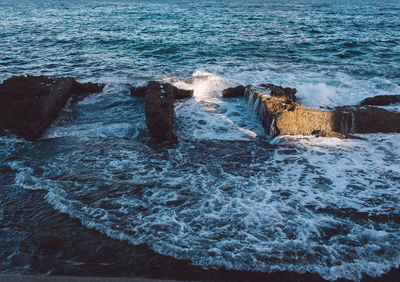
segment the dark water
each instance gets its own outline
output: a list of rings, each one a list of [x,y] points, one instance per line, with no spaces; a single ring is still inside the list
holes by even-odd
[[[363,135],[364,140],[340,140],[332,138],[294,137],[267,138],[253,113],[252,105],[243,99],[221,100],[220,90],[238,83],[253,84],[270,82],[298,88],[299,101],[311,106],[354,104],[367,96],[400,93],[400,7],[399,2],[357,1],[271,1],[196,1],[18,1],[0,1],[0,80],[19,74],[39,74],[76,77],[83,80],[108,83],[103,92],[79,101],[70,100],[58,118],[39,141],[29,142],[10,137],[0,137],[0,273],[68,275],[137,276],[163,278],[226,280],[293,280],[344,279],[359,280],[391,273],[381,279],[397,281],[400,258],[400,139],[398,134]],[[126,83],[142,84],[151,79],[165,80],[183,88],[194,89],[195,98],[175,103],[175,130],[180,144],[173,146],[156,144],[150,139],[145,125],[143,100],[130,96]],[[400,110],[397,104],[391,110]]]

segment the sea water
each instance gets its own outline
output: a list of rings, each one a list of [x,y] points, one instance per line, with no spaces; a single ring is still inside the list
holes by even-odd
[[[76,77],[79,81],[106,82],[105,90],[80,101],[71,100],[39,141],[30,142],[10,137],[0,137],[0,228],[2,239],[0,272],[32,273],[32,255],[20,245],[26,238],[16,236],[18,230],[24,230],[24,218],[14,226],[10,202],[28,201],[18,197],[23,191],[40,192],[44,202],[56,211],[78,220],[87,228],[97,230],[110,238],[127,241],[135,246],[144,244],[156,253],[183,260],[206,269],[229,269],[242,271],[315,273],[330,281],[340,278],[358,280],[366,275],[377,277],[400,265],[400,136],[396,134],[360,135],[361,140],[287,136],[272,139],[266,136],[252,108],[244,98],[222,100],[221,91],[229,86],[268,83],[297,88],[299,102],[314,107],[356,104],[369,96],[400,94],[400,4],[396,1],[245,1],[39,1],[17,1],[0,0],[0,81],[22,74]],[[144,85],[150,80],[170,82],[179,87],[194,90],[194,98],[176,102],[174,128],[180,142],[175,146],[162,146],[152,142],[146,129],[143,100],[130,96],[127,84]],[[39,216],[40,220],[51,222],[51,218]],[[391,110],[398,110],[400,105],[392,105]]]

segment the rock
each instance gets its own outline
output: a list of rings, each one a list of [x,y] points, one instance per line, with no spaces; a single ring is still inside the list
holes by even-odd
[[[271,84],[260,84],[260,86],[270,90],[270,95],[273,97],[285,97],[289,99],[293,102],[297,102],[297,98],[295,95],[297,92],[298,91],[294,88],[288,88],[290,87],[283,88],[282,86],[278,86]]]
[[[44,76],[16,76],[4,81],[0,86],[0,127],[3,134],[7,131],[15,134],[23,138],[33,140],[39,138],[40,136],[57,116],[58,112],[65,104],[67,100],[73,94],[81,95],[101,91],[105,85],[100,84],[88,83],[83,84],[78,82],[73,78],[51,78]]]
[[[0,86],[0,123],[3,128],[21,137],[32,140],[38,138],[51,123],[57,115],[58,111],[64,106],[67,100],[71,95],[71,90],[75,82],[73,78],[50,78],[43,76],[18,76],[5,80]]]
[[[241,85],[238,85],[240,86],[224,89],[222,92],[222,97],[224,98],[228,98],[243,97],[245,93],[245,87]]]
[[[361,101],[360,105],[368,105],[385,106],[396,103],[400,103],[400,95],[382,95],[378,96],[367,98]]]
[[[152,137],[160,141],[168,141],[172,143],[177,143],[177,138],[173,132],[173,120],[174,108],[173,101],[174,103],[173,90],[169,87],[165,87],[158,82],[154,81],[150,81],[147,86],[147,89],[145,97],[145,110],[146,124]]]
[[[71,89],[71,93],[74,94],[81,95],[86,94],[97,93],[102,92],[102,91],[105,86],[104,84],[92,83],[91,82],[87,83],[80,83],[76,81],[76,80],[72,78],[74,82],[72,87]]]
[[[194,93],[194,90],[190,90],[180,89],[176,87],[169,83],[163,83],[162,86],[163,86],[165,90],[172,91],[173,95],[173,98],[176,100],[189,98],[193,97]]]
[[[139,97],[144,98],[146,94],[147,88],[147,86],[141,86],[137,87],[131,86],[130,88],[130,92],[132,96],[137,97]]]
[[[286,97],[274,97],[270,95],[262,93],[256,89],[247,88],[245,96],[252,102],[259,118],[267,134],[273,137],[279,135],[311,135],[331,137],[346,137],[354,133],[400,132],[400,113],[396,113],[374,107],[348,106],[338,107],[332,110],[323,110],[306,107],[298,103],[288,101]]]
[[[164,83],[160,85],[162,85],[164,89],[168,89],[168,91],[172,92],[174,100],[184,99],[192,97],[193,97],[194,90],[188,90],[180,89],[176,87],[169,83]],[[131,95],[137,97],[145,97],[147,88],[147,86],[136,87],[132,86],[130,89]]]

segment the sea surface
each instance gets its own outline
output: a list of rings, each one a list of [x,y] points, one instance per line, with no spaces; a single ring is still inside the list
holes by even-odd
[[[283,277],[297,279],[358,280],[381,276],[400,267],[400,134],[377,134],[359,135],[360,139],[348,139],[284,136],[271,139],[264,132],[247,100],[243,98],[222,100],[221,91],[229,86],[270,83],[296,88],[300,103],[313,107],[353,105],[370,96],[400,94],[400,1],[328,1],[320,0],[298,1],[237,1],[119,0],[115,1],[69,0],[0,0],[0,81],[21,74],[77,77],[78,81],[107,83],[104,91],[80,100],[70,100],[59,116],[39,141],[31,142],[12,137],[0,137],[0,273],[67,275],[135,276],[184,279],[248,280],[252,277],[258,281],[273,277],[281,282]],[[130,96],[128,84],[145,85],[149,79],[170,82],[181,88],[194,89],[194,98],[175,102],[175,132],[179,139],[178,145],[159,144],[150,139],[145,123],[143,99]],[[390,110],[399,111],[400,105],[391,105]]]

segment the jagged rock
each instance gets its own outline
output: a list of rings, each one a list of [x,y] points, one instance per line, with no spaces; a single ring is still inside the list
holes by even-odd
[[[105,86],[104,84],[92,83],[91,82],[85,83],[81,83],[77,82],[73,77],[73,84],[71,89],[71,93],[74,94],[80,95],[87,94],[102,92],[102,91]]]
[[[67,100],[73,94],[86,94],[94,90],[97,92],[102,89],[101,85],[93,84],[83,84],[76,82],[74,78],[51,78],[44,76],[16,76],[4,81],[0,86],[0,127],[4,133],[7,131],[15,134],[23,138],[32,140],[40,137],[40,136],[51,123],[57,115],[59,110],[64,106]]]
[[[165,87],[158,82],[154,81],[150,81],[147,86],[147,89],[145,97],[145,110],[146,124],[152,137],[160,141],[168,141],[172,143],[177,143],[177,138],[173,132],[173,120],[174,108],[173,104],[174,100],[173,93],[172,89],[169,87]]]
[[[163,83],[162,85],[164,89],[168,89],[168,91],[171,91],[175,100],[184,99],[188,98],[193,97],[194,92],[195,91],[191,90],[180,89],[176,87],[169,83]],[[132,86],[130,89],[131,95],[137,97],[145,97],[147,88],[147,86],[143,86],[137,87]]]
[[[144,98],[146,94],[147,88],[147,86],[141,86],[137,87],[131,86],[130,88],[130,92],[132,96],[137,97],[139,97]]]
[[[238,85],[240,86],[224,89],[222,92],[222,97],[224,98],[228,98],[243,97],[245,93],[245,87],[242,85]]]
[[[173,98],[176,100],[180,99],[184,99],[193,97],[194,93],[194,90],[190,90],[180,89],[176,87],[169,83],[164,83],[162,84],[164,88],[164,89],[168,89],[168,91],[172,91],[173,95]]]
[[[345,137],[354,133],[400,132],[400,113],[391,112],[383,109],[372,107],[348,106],[338,107],[333,110],[322,110],[306,107],[300,104],[288,101],[286,97],[274,97],[270,95],[262,93],[256,89],[247,88],[245,96],[249,98],[254,105],[258,116],[267,134],[271,136],[284,135],[311,135],[331,137]]]
[[[297,98],[295,95],[297,92],[298,91],[294,88],[290,88],[288,87],[284,88],[281,86],[279,86],[271,84],[260,84],[260,86],[270,90],[270,95],[273,97],[285,97],[291,100],[288,101],[297,102]]]
[[[368,105],[385,106],[396,103],[400,103],[400,95],[382,95],[378,96],[367,98],[361,101],[360,105]]]

